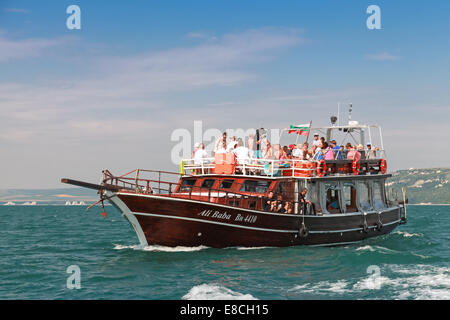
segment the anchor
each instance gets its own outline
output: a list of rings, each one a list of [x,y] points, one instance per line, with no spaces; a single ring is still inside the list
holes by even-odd
[[[114,195],[109,197],[104,198],[103,195],[102,190],[99,190],[100,198],[100,200],[99,200],[85,209],[87,213],[89,209],[94,206],[101,202],[102,210],[101,214],[106,220],[107,212],[105,211],[104,202],[106,200],[108,200],[115,196]]]

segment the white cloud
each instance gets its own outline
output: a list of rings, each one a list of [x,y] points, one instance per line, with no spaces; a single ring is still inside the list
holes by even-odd
[[[89,69],[95,71],[77,80],[63,79],[56,81],[39,81],[23,83],[0,82],[0,118],[2,122],[0,129],[0,137],[3,142],[31,144],[33,140],[52,139],[59,139],[58,130],[64,131],[66,135],[91,136],[95,137],[100,132],[106,132],[111,139],[117,138],[125,130],[134,134],[154,133],[162,119],[170,119],[175,124],[182,120],[177,114],[182,112],[183,104],[170,110],[165,96],[173,96],[177,93],[209,88],[216,86],[234,86],[258,78],[257,74],[247,71],[247,66],[273,59],[280,51],[297,45],[303,42],[298,30],[281,28],[252,29],[241,33],[223,35],[212,42],[208,41],[194,46],[147,52],[138,55],[117,57],[97,56],[83,63],[92,65]],[[60,39],[43,39],[9,40],[0,34],[0,62],[15,58],[21,54],[23,58],[44,54],[42,50],[61,43]],[[161,119],[153,118],[148,114],[156,112]],[[127,120],[120,116],[127,113]],[[141,119],[143,112],[145,120]]]
[[[55,39],[36,38],[16,40],[11,39],[7,38],[3,32],[0,35],[0,63],[4,62],[8,62],[12,60],[23,59],[33,57],[37,57],[43,54],[46,50],[59,45],[66,43],[66,39],[61,38]]]

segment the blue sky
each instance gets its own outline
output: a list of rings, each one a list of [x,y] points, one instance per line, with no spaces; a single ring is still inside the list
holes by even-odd
[[[330,114],[335,113],[337,102],[354,104],[354,119],[383,125],[390,169],[448,166],[449,150],[443,146],[450,138],[450,72],[450,1],[109,1],[0,1],[0,145],[3,153],[0,188],[39,187],[59,187],[59,177],[67,176],[96,181],[102,168],[123,172],[136,167],[176,170],[169,157],[174,144],[169,137],[177,127],[192,130],[194,120],[202,120],[204,128],[249,128],[262,125],[275,128],[311,121],[326,126]],[[368,30],[366,8],[372,3],[381,7],[381,30]],[[66,8],[73,3],[81,7],[81,30],[68,30]],[[29,178],[27,183],[17,177],[18,172]],[[439,156],[429,156],[437,150]]]

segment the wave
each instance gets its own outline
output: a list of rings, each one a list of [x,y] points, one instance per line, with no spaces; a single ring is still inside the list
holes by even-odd
[[[433,300],[437,299],[446,300],[450,300],[450,267],[439,267],[428,265],[408,265],[404,266],[396,265],[388,265],[381,269],[379,273],[374,273],[362,278],[350,280],[324,281],[316,283],[309,283],[295,286],[287,291],[298,291],[306,293],[321,294],[328,294],[331,292],[337,294],[358,294],[371,289],[374,293],[381,289],[392,299],[400,299]]]
[[[346,293],[351,291],[351,289],[348,282],[344,280],[339,280],[335,282],[323,281],[316,284],[311,284],[309,283],[301,285],[298,285],[287,291],[301,291],[307,293],[319,293],[317,294],[333,292],[341,294]]]
[[[397,251],[380,246],[376,246],[366,245],[365,246],[359,247],[354,250],[359,251],[364,251],[377,252],[385,254],[399,253]]]
[[[182,299],[187,300],[259,300],[250,294],[244,294],[237,292],[231,290],[225,287],[215,284],[201,284],[191,288],[188,293],[183,296]]]
[[[272,247],[263,246],[261,247],[238,247],[235,249],[240,250],[256,250],[270,248],[274,248]]]
[[[407,232],[397,231],[392,234],[398,234],[402,235],[402,236],[407,238],[412,237],[423,237],[423,234],[419,233],[413,233],[411,234]]]
[[[143,246],[139,245],[125,245],[115,244],[114,250],[118,250],[129,249],[145,251],[156,252],[193,252],[198,251],[209,248],[209,247],[205,246],[189,247],[180,246],[172,247],[156,245]]]

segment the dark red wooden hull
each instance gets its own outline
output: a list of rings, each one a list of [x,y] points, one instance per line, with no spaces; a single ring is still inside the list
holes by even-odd
[[[303,219],[301,215],[271,213],[244,209],[192,200],[163,196],[145,195],[121,192],[111,200],[128,218],[137,232],[142,244],[154,244],[168,246],[205,246],[218,248],[238,246],[249,247],[269,246],[280,247],[299,245],[336,245],[359,241],[368,238],[390,233],[401,221],[401,209],[397,207],[387,209],[381,213],[369,213],[365,215],[360,213],[338,214],[331,214],[320,216],[304,216],[304,223],[308,231],[307,236],[299,234]]]

